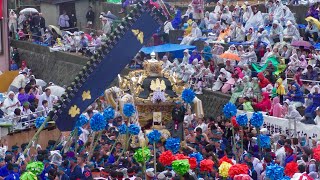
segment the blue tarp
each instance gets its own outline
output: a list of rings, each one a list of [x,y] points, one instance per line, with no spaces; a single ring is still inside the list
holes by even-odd
[[[175,44],[165,44],[161,45],[148,47],[143,47],[140,51],[144,52],[146,54],[151,54],[152,52],[159,53],[163,53],[168,52],[172,53],[173,57],[176,58],[183,58],[183,52],[185,49],[189,49],[187,50],[191,51],[197,48],[196,47],[196,46],[183,45]]]

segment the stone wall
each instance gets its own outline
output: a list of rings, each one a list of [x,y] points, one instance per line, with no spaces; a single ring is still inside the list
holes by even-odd
[[[82,68],[89,59],[85,57],[63,52],[50,52],[48,47],[41,46],[24,41],[11,41],[11,46],[19,48],[20,56],[21,60],[26,60],[27,66],[33,70],[33,74],[38,78],[45,80],[47,82],[53,82],[58,85],[62,86],[65,85],[69,85],[73,80],[75,76]]]
[[[202,95],[197,95],[197,97],[201,100],[202,100],[203,107],[204,109],[205,117],[212,117],[216,118],[217,116],[222,115],[222,110],[224,105],[229,101],[230,97],[230,95],[221,93],[222,92],[204,91]]]

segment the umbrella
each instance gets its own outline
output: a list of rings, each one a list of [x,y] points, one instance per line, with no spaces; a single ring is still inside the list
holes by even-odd
[[[319,30],[320,28],[320,24],[319,20],[316,19],[312,17],[308,17],[304,19],[307,20],[305,21],[312,23],[316,25]]]
[[[35,13],[39,13],[37,9],[33,8],[26,8],[22,10],[19,12],[25,14]]]
[[[53,25],[49,25],[48,27],[51,32],[53,32],[53,29],[58,35],[62,36],[62,34],[61,30],[57,27]]]
[[[293,41],[291,44],[292,46],[297,47],[302,47],[300,46],[307,48],[313,47],[312,46],[312,44],[310,42],[302,40],[296,40],[298,41]]]
[[[222,54],[218,57],[232,60],[236,60],[239,61],[240,59],[240,58],[237,54],[225,52],[225,53]]]

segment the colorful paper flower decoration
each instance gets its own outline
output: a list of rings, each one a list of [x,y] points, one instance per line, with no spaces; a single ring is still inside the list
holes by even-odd
[[[270,137],[266,135],[260,134],[259,138],[260,136],[260,146],[263,148],[270,148],[271,146]]]
[[[149,141],[151,144],[159,142],[161,139],[161,133],[157,130],[156,129],[152,130],[149,134],[148,132],[147,137]]]
[[[187,173],[190,168],[190,165],[188,160],[176,160],[172,162],[172,167],[174,171],[175,172],[181,176],[182,176],[186,173]]]
[[[237,108],[233,103],[229,102],[223,107],[223,112],[225,117],[228,119],[229,119],[234,116],[236,116],[237,112]]]
[[[77,127],[81,127],[88,123],[89,121],[87,117],[85,115],[81,114],[77,120],[76,123],[75,127],[76,126]]]
[[[118,126],[118,130],[120,134],[126,134],[127,133],[127,129],[128,129],[126,125],[127,124],[120,124],[122,125]]]
[[[188,159],[190,166],[191,169],[193,169],[197,168],[197,162],[196,158],[193,157]]]
[[[201,161],[200,164],[200,171],[205,172],[211,172],[213,169],[214,162],[212,160],[208,159],[205,159]]]
[[[170,152],[177,153],[179,151],[180,147],[180,139],[178,138],[169,138],[166,140],[165,147],[166,149],[172,151]]]
[[[129,134],[134,135],[138,135],[140,131],[140,127],[139,126],[135,124],[131,124],[128,129],[129,133]]]
[[[284,177],[284,168],[280,166],[277,164],[270,164],[270,165],[266,167],[266,177],[270,179],[271,180],[276,180],[280,179]]]
[[[127,117],[131,117],[135,114],[136,110],[133,104],[129,103],[125,103],[127,104],[124,104],[123,109],[123,114]]]
[[[35,175],[39,175],[43,172],[44,168],[44,164],[42,162],[38,161],[30,163],[26,166],[27,171],[29,171],[33,173]]]
[[[219,169],[219,175],[223,177],[223,178],[227,178],[229,174],[229,172],[228,174],[230,167],[233,165],[229,163],[224,161],[225,162],[221,162],[223,163],[219,166],[218,171]]]
[[[44,117],[38,117],[37,119],[36,117],[35,124],[35,125],[37,129],[41,127],[41,125],[45,122],[46,118]],[[46,122],[45,126],[46,128],[48,124]]]
[[[197,162],[197,164],[201,164],[200,163],[203,159],[203,158],[202,154],[198,152],[193,152],[195,153],[189,154],[190,159],[191,158],[193,157],[196,158]]]
[[[20,175],[20,180],[37,180],[38,179],[36,175],[29,171],[27,171],[23,173],[21,177]]]
[[[284,172],[286,176],[289,176],[291,178],[294,174],[298,172],[298,164],[295,162],[291,162],[286,164]]]
[[[263,125],[264,119],[263,114],[260,112],[254,112],[251,118],[250,119],[250,124],[255,127],[258,128],[259,128]]]
[[[106,121],[101,113],[97,113],[95,114],[94,114],[90,120],[90,126],[92,130],[96,132],[99,131],[104,130],[107,124]]]
[[[319,162],[320,160],[320,145],[318,146],[317,147],[313,149],[313,158],[317,161]]]
[[[114,119],[115,115],[115,110],[111,107],[110,106],[108,107],[105,109],[104,108],[103,115],[106,121],[108,121],[112,119]]]
[[[247,114],[241,114],[237,116],[236,119],[237,123],[241,126],[243,127],[247,125],[248,121],[248,119]]]
[[[182,100],[187,103],[190,104],[192,103],[195,97],[195,93],[189,88],[185,89],[184,89],[182,93]]]
[[[142,148],[141,148],[135,151],[134,156],[133,156],[136,161],[140,163],[144,163],[148,161],[149,161],[150,157],[151,157],[151,153],[150,149],[149,149],[146,147]]]
[[[235,164],[231,166],[228,173],[231,178],[234,178],[234,176],[244,174],[248,174],[249,170],[248,166],[244,164]]]
[[[225,156],[220,159],[219,160],[219,165],[220,165],[224,162],[226,162],[232,165],[233,165],[233,163],[231,159],[230,159],[226,156]]]
[[[175,158],[171,151],[169,150],[166,151],[160,154],[159,158],[159,162],[164,166],[170,166],[175,159]]]

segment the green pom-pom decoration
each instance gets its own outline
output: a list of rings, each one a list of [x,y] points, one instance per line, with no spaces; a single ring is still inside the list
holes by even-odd
[[[43,172],[44,168],[44,164],[42,162],[38,161],[37,162],[33,162],[28,164],[26,168],[27,170],[28,171],[29,171],[33,174],[37,176],[38,175],[39,175]]]
[[[150,157],[151,157],[151,153],[150,149],[149,149],[146,147],[142,148],[141,148],[137,150],[134,154],[134,156],[133,156],[136,161],[140,163],[144,163],[148,161],[149,161]]]
[[[37,180],[37,176],[31,172],[27,171],[28,172],[24,172],[22,175],[21,177],[20,175],[20,180]]]
[[[190,165],[188,160],[186,159],[182,160],[177,160],[173,161],[172,166],[173,170],[178,174],[181,176],[182,176],[186,173],[187,173],[190,168]]]

